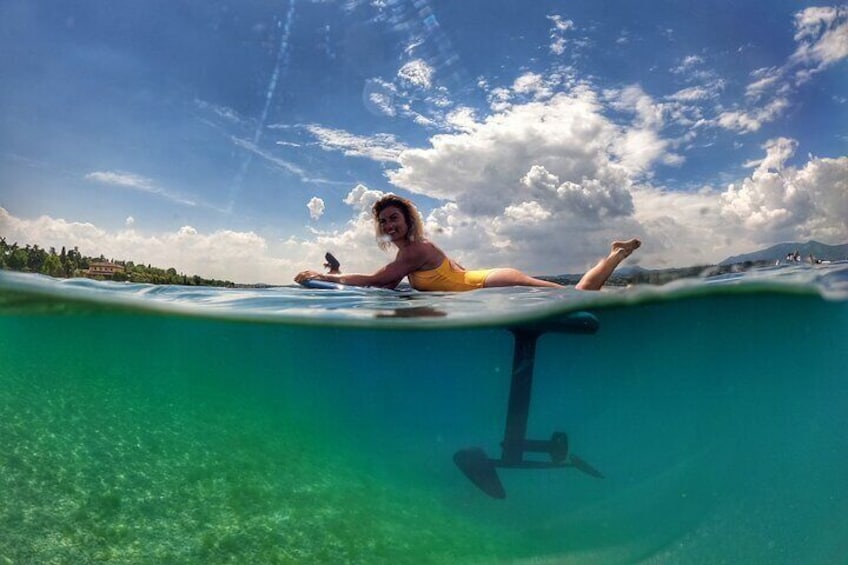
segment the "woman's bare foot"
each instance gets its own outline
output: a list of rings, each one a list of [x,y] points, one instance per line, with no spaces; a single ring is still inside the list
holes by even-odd
[[[611,254],[620,254],[624,258],[628,257],[634,251],[641,246],[641,242],[638,238],[633,238],[626,241],[614,241],[611,245]]]
[[[631,254],[636,249],[641,245],[641,241],[635,238],[625,241],[612,241],[610,254],[591,269],[583,276],[576,286],[577,289],[584,290],[598,290],[602,287],[618,265]]]

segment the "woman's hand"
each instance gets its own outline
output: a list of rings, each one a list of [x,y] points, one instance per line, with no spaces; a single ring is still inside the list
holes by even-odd
[[[306,281],[316,279],[321,279],[322,274],[315,271],[308,270],[300,272],[296,275],[294,279],[296,283],[300,284]]]

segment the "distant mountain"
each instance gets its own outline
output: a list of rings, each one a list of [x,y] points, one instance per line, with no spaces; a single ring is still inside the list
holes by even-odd
[[[810,255],[820,260],[843,260],[848,258],[848,243],[840,245],[828,245],[812,240],[805,243],[790,242],[778,244],[765,249],[746,254],[730,257],[722,261],[719,265],[727,265],[747,262],[784,260],[788,254],[798,252],[802,260],[806,261]]]

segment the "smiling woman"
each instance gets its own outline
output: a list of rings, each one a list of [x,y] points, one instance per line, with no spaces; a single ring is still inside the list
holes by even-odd
[[[315,280],[357,286],[370,286],[394,289],[406,276],[414,289],[426,291],[465,291],[488,287],[522,286],[557,287],[561,285],[545,280],[531,277],[514,268],[500,268],[480,270],[467,270],[449,257],[439,248],[423,236],[423,219],[412,201],[390,193],[377,201],[372,208],[378,244],[382,248],[386,249],[391,243],[399,249],[395,260],[372,274],[323,274],[309,270],[300,272],[295,278],[296,283],[305,284]],[[582,277],[576,288],[583,290],[599,290],[604,284],[619,264],[642,244],[638,239],[612,242],[609,256],[602,259]]]

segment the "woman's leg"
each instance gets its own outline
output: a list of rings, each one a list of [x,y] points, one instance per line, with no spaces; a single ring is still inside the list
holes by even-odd
[[[640,241],[636,238],[626,241],[614,241],[611,245],[611,250],[609,255],[600,261],[584,275],[576,286],[577,289],[584,290],[599,290],[605,283],[619,264],[641,245]]]
[[[583,276],[575,288],[582,290],[599,290],[609,278],[619,264],[641,245],[641,241],[635,238],[627,241],[612,241],[610,254],[599,262]],[[485,280],[484,287],[525,286],[548,287],[562,287],[562,285],[553,282],[531,277],[514,268],[498,268],[491,271]]]
[[[516,269],[512,268],[498,268],[491,271],[486,278],[483,287],[525,286],[548,287],[562,287],[562,285],[548,281],[531,277]]]

